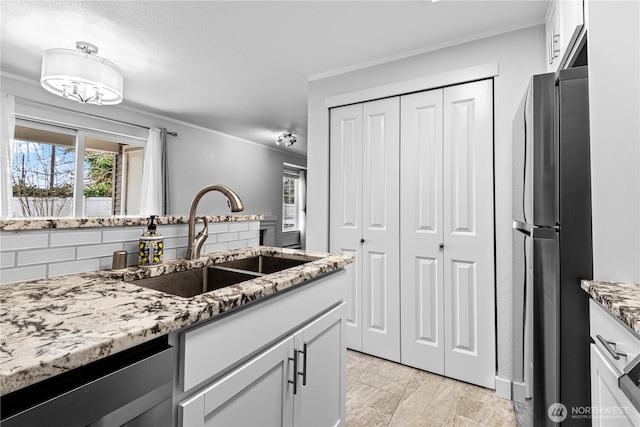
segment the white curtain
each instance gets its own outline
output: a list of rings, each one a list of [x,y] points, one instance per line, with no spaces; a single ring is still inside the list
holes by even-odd
[[[149,129],[149,137],[144,152],[142,185],[141,189],[140,216],[155,215],[163,215],[163,193],[164,182],[162,170],[163,162],[163,152],[162,133],[161,129],[155,128]]]
[[[299,219],[300,239],[300,244],[302,249],[306,249],[306,173],[304,170],[300,170],[299,175],[299,189],[300,211]]]
[[[13,192],[12,187],[12,170],[13,150],[15,130],[15,99],[13,95],[2,93],[0,100],[0,217],[9,217],[13,216],[12,205]]]

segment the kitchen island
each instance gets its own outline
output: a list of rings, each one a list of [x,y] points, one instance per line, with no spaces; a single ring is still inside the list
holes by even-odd
[[[265,247],[254,247],[207,254],[196,260],[190,261],[180,258],[165,261],[163,265],[147,269],[132,267],[119,271],[103,270],[0,286],[0,326],[1,330],[0,355],[0,383],[2,396],[152,340],[194,326],[210,324],[219,317],[237,311],[238,318],[259,306],[258,302],[279,300],[278,295],[289,294],[299,288],[312,289],[317,280],[353,261],[351,256]],[[138,286],[129,281],[177,272],[254,256],[280,254],[310,261],[301,265],[189,298],[185,298]],[[234,346],[233,342],[217,343],[221,346]],[[176,384],[184,392],[186,387]],[[214,359],[216,350],[209,355]]]

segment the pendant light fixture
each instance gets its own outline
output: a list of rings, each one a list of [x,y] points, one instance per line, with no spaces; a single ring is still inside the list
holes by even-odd
[[[84,42],[76,42],[77,51],[66,49],[51,49],[44,52],[42,60],[41,85],[46,90],[62,97],[76,100],[81,103],[101,105],[112,105],[120,103],[123,99],[123,74],[121,69],[114,64],[96,55],[99,49],[94,45]]]

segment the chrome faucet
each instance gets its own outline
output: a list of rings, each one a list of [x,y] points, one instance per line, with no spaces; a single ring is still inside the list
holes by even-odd
[[[204,227],[195,237],[195,226],[197,205],[204,194],[213,191],[219,191],[227,197],[229,206],[232,212],[238,212],[244,210],[244,206],[238,195],[225,185],[213,185],[204,188],[197,193],[192,202],[189,215],[188,226],[188,241],[189,247],[185,258],[189,260],[199,259],[201,248],[208,235],[208,223],[206,217],[204,217]]]

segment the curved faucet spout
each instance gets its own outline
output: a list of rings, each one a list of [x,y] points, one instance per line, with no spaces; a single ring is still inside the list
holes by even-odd
[[[195,238],[195,226],[197,205],[202,197],[207,193],[213,191],[218,191],[226,196],[232,212],[238,212],[244,210],[244,206],[238,195],[225,185],[213,185],[204,188],[197,193],[192,202],[189,214],[188,248],[186,258],[190,260],[197,259],[200,257],[200,250],[207,237],[207,222],[205,218],[205,227],[201,233]]]

